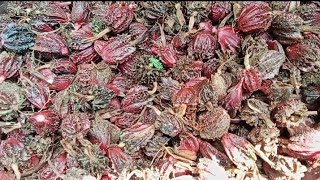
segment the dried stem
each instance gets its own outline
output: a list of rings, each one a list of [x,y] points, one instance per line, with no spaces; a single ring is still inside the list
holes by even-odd
[[[19,170],[18,165],[17,163],[13,163],[12,165],[11,163],[11,167],[14,172],[15,175],[17,180],[20,180],[21,178],[21,174]]]
[[[148,91],[149,95],[152,95],[156,93],[158,87],[158,83],[157,82],[153,82],[153,89],[150,91]]]
[[[87,43],[92,42],[96,40],[101,38],[108,33],[111,32],[111,28],[107,27],[107,28],[100,32],[100,33],[93,37],[86,38],[81,41],[83,43]]]

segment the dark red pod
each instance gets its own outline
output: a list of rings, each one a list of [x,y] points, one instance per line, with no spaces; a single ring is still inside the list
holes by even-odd
[[[36,31],[41,33],[42,32],[50,32],[55,30],[47,23],[42,21],[43,20],[36,19],[34,20],[32,20],[31,23],[32,29]]]
[[[65,56],[69,55],[69,52],[66,41],[59,35],[53,33],[49,33],[49,34],[38,35],[36,39],[35,45],[34,45],[32,49],[39,52],[47,54],[61,56]]]
[[[80,64],[86,63],[93,62],[97,61],[99,58],[99,56],[95,50],[93,46],[91,46],[81,51],[72,53],[70,56],[70,60],[77,65]]]
[[[175,147],[175,151],[178,155],[186,158],[191,160],[195,160],[197,158],[197,154],[199,150],[199,139],[191,134],[192,133],[187,132],[179,134],[180,142],[179,146]]]
[[[239,76],[243,77],[243,84],[242,86],[243,90],[249,93],[256,91],[261,88],[262,80],[260,72],[253,68],[249,68],[251,69],[246,69],[241,71],[241,75]]]
[[[67,58],[60,58],[62,59],[57,59],[53,61],[53,63],[51,67],[53,73],[54,72],[56,74],[76,74],[77,70],[77,68],[76,64],[75,64]]]
[[[211,59],[207,61],[203,64],[203,68],[202,72],[203,76],[208,77],[206,78],[211,79],[211,76],[215,73],[216,73],[220,63],[219,64],[219,59],[214,58],[212,59]]]
[[[0,55],[0,83],[1,83],[5,80],[10,78],[16,75],[21,66],[23,62],[22,56],[20,56],[13,54],[8,53],[5,51],[3,51]]]
[[[45,110],[43,111],[34,113],[29,119],[29,123],[34,127],[37,133],[38,134],[42,136],[53,135],[58,129],[60,125],[61,121],[57,114],[51,110]]]
[[[129,32],[131,36],[132,34],[134,40],[135,39],[141,39],[142,37],[142,40],[144,35],[148,30],[148,29],[143,23],[135,22],[131,24],[130,23]]]
[[[109,147],[107,152],[107,156],[110,160],[111,161],[112,169],[116,170],[118,173],[122,172],[122,170],[126,168],[130,168],[133,164],[133,160],[129,155],[124,152],[123,151],[120,147],[114,146],[110,146],[112,147]]]
[[[88,42],[86,43],[82,42],[84,39],[94,37],[94,33],[93,33],[92,29],[88,23],[87,25],[80,26],[82,27],[78,29],[77,29],[73,32],[73,36],[71,38],[71,42],[69,42],[69,47],[75,50],[83,50],[93,45],[93,42]]]
[[[53,83],[49,85],[49,89],[52,90],[61,91],[69,87],[71,84],[74,78],[74,75],[60,75],[55,77]]]
[[[197,99],[198,101],[197,95],[198,95],[197,91],[193,88],[189,87],[185,87],[183,88],[182,88],[173,95],[172,99],[172,103],[175,105],[183,105],[181,104],[192,105],[197,104]]]
[[[63,6],[52,3],[51,3],[46,7],[44,12],[45,16],[43,19],[45,22],[56,23],[65,23],[69,21],[70,19],[70,15],[66,8],[63,7]]]
[[[56,173],[57,172],[59,172],[61,174],[65,174],[65,173],[67,169],[67,154],[68,153],[64,152],[54,157],[53,156],[52,163],[53,167],[52,167],[48,164],[45,165],[39,172],[39,179],[42,180],[55,180],[60,179]],[[55,168],[55,171],[51,169]]]
[[[242,89],[243,83],[243,77],[235,86],[231,87],[228,91],[229,91],[227,95],[224,99],[222,103],[222,107],[223,107],[228,110],[231,109],[237,109],[241,106],[241,102],[243,97],[243,87]]]
[[[137,86],[132,87],[126,94],[121,103],[122,107],[125,112],[134,113],[139,113],[143,108],[145,106],[149,104],[151,100],[149,98],[148,100],[150,93],[149,95],[148,89],[147,87],[139,85],[135,85]]]
[[[235,54],[239,53],[240,47],[240,38],[237,34],[234,29],[231,25],[229,25],[222,27],[218,28],[217,33],[218,39],[218,43],[219,43],[222,50],[222,52],[226,53],[227,52],[232,52],[230,53]]]
[[[89,16],[89,14],[90,2],[80,1],[74,1],[73,4],[71,14],[71,20],[74,24],[75,22],[75,29],[77,29],[82,25],[80,24],[84,24],[87,20]]]
[[[111,82],[106,85],[106,87],[112,90],[117,94],[123,96],[124,96],[127,92],[134,84],[133,80],[125,77],[120,76],[116,76]]]
[[[171,68],[172,67],[177,63],[177,57],[172,45],[167,45],[165,46],[161,46],[160,49],[160,54],[162,63],[167,67]]]
[[[202,156],[206,158],[212,159],[214,157],[218,159],[219,160],[219,164],[223,166],[224,167],[229,167],[233,164],[232,163],[229,159],[226,154],[220,151],[213,146],[209,143],[207,141],[199,140],[199,149]]]
[[[36,108],[40,109],[44,109],[48,108],[51,104],[51,101],[49,95],[50,91],[48,87],[34,84],[32,85],[27,86],[26,91],[26,96],[29,102],[35,106]]]
[[[285,51],[288,59],[302,71],[306,72],[315,70],[318,66],[317,60],[320,58],[320,50],[319,52],[320,46],[320,39],[304,39],[299,43],[288,46]]]
[[[196,57],[194,58],[204,59],[208,59],[212,58],[215,54],[216,44],[216,40],[215,38],[210,31],[204,31],[206,30],[199,32],[193,37],[193,38],[190,44],[189,43],[188,51],[189,55],[193,55]]]
[[[126,4],[115,3],[111,5],[110,5],[107,10],[105,16],[105,21],[109,27],[111,27],[113,31],[114,32],[118,33],[123,31],[128,28],[131,23],[133,19],[134,15],[133,9],[131,8]]]
[[[138,119],[138,114],[123,112],[125,113],[121,113],[121,114],[110,118],[110,121],[118,127],[123,129],[128,128],[132,127],[131,126],[135,124]]]
[[[72,113],[74,114],[69,114],[66,118],[62,120],[61,127],[62,136],[65,138],[72,139],[77,137],[78,136],[86,135],[88,132],[90,128],[91,122],[92,117],[89,114],[85,113]]]
[[[107,41],[98,40],[94,41],[94,48],[96,51],[102,58],[106,63],[111,64],[123,63],[125,61],[131,56],[132,56],[136,49],[135,47],[130,45],[130,43],[129,45],[130,37],[125,35],[119,35],[111,38]]]
[[[270,8],[268,3],[266,2],[254,2],[244,7],[239,16],[236,20],[237,21],[239,30],[246,33],[260,32],[265,31],[270,27],[272,20],[273,16],[272,15],[271,8]]]
[[[232,8],[232,6],[230,2],[222,2],[216,1],[212,4],[211,9],[211,11],[209,15],[209,17],[212,21],[217,22],[221,21],[227,14],[231,12]]]

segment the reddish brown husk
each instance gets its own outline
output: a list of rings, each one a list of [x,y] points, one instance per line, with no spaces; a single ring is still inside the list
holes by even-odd
[[[89,2],[79,1],[74,1],[73,4],[71,14],[71,21],[75,23],[75,29],[79,29],[77,28],[79,27],[87,21],[89,14],[90,4]]]
[[[217,107],[200,115],[199,118],[199,123],[203,128],[200,132],[200,137],[206,139],[218,139],[222,137],[228,131],[230,123],[230,117],[227,112],[227,111],[220,107]]]
[[[27,86],[26,89],[26,97],[30,103],[34,105],[36,108],[40,109],[44,109],[48,108],[51,104],[51,100],[49,96],[49,88],[45,86],[42,86],[34,84],[30,86]]]
[[[122,107],[125,112],[134,113],[139,113],[143,108],[145,106],[150,102],[149,97],[148,88],[144,86],[135,86],[129,90],[126,94],[124,98],[121,103]]]
[[[98,60],[99,59],[99,55],[98,55],[93,46],[91,46],[81,51],[73,53],[70,56],[70,60],[74,63],[78,65],[79,64],[94,62]]]
[[[213,3],[211,7],[211,13],[209,14],[209,18],[213,21],[218,22],[220,21],[231,12],[232,6],[230,2],[219,2],[217,1]]]
[[[48,33],[50,34],[39,35],[37,36],[35,44],[32,49],[41,53],[48,54],[52,54],[58,56],[65,56],[69,55],[69,49],[68,49],[66,41],[61,36],[54,33]]]
[[[15,76],[20,68],[23,62],[23,60],[22,56],[20,56],[8,53],[5,51],[3,51],[0,55],[0,83],[1,83],[5,80],[11,78]]]
[[[199,143],[199,148],[200,152],[203,157],[211,159],[213,158],[217,158],[220,162],[219,164],[223,166],[224,167],[228,167],[230,166],[232,162],[229,159],[226,154],[220,151],[213,146],[209,143],[201,140]]]
[[[38,112],[33,114],[29,119],[30,124],[34,127],[37,133],[38,134],[42,136],[50,135],[54,135],[55,133],[58,129],[60,125],[61,121],[57,115],[56,114],[56,113],[50,110],[46,110],[44,111]]]
[[[238,27],[242,32],[249,33],[266,31],[270,26],[272,21],[272,14],[271,9],[268,4],[267,2],[254,2],[244,7],[240,14],[237,18]]]
[[[107,156],[110,160],[111,161],[111,165],[112,169],[113,169],[119,173],[125,168],[129,168],[133,165],[132,162],[133,161],[131,157],[127,154],[123,152],[123,151],[120,147],[114,146],[108,148]]]
[[[115,3],[108,7],[108,8],[106,11],[105,17],[105,21],[107,24],[107,25],[111,27],[114,32],[118,33],[123,31],[127,28],[128,28],[132,21],[134,16],[133,10],[126,4]]]
[[[243,83],[243,90],[249,93],[251,93],[260,89],[262,83],[262,79],[260,73],[260,72],[253,68],[249,68],[251,69],[246,69],[241,71],[241,73],[240,77],[242,77],[244,78]]]
[[[71,61],[67,58],[61,58],[56,60],[55,60],[52,65],[51,70],[52,68],[52,72],[54,72],[56,74],[76,74],[77,70],[77,66]]]
[[[243,90],[242,85],[243,87],[244,78],[240,78],[242,79],[233,87],[228,90],[229,92],[227,96],[225,98],[222,103],[222,107],[223,107],[228,110],[231,109],[237,109],[241,106],[241,102],[243,97]]]
[[[234,54],[238,53],[240,49],[240,38],[235,31],[235,29],[230,25],[229,25],[217,29],[218,42],[220,45],[222,52],[227,53],[225,52],[230,52]]]
[[[99,54],[106,63],[110,64],[114,64],[121,63],[125,61],[136,51],[136,47],[129,45],[130,37],[123,35],[115,37],[111,38],[107,41],[97,40],[94,43],[94,47],[95,51]]]

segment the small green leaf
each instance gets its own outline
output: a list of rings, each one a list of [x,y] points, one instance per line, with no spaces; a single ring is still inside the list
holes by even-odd
[[[153,67],[158,70],[162,70],[163,69],[163,65],[162,65],[161,61],[153,57],[151,57],[149,58],[150,64],[148,64],[152,67]]]

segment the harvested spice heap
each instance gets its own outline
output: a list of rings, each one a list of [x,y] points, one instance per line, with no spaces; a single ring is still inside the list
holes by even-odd
[[[181,180],[245,179],[276,180],[320,180],[320,121],[318,113],[320,109],[320,7],[319,1],[225,2],[176,1],[158,2],[88,2],[84,1],[62,2],[12,2],[2,4],[0,18],[1,45],[0,60],[0,180],[7,180],[164,180],[170,179]]]

